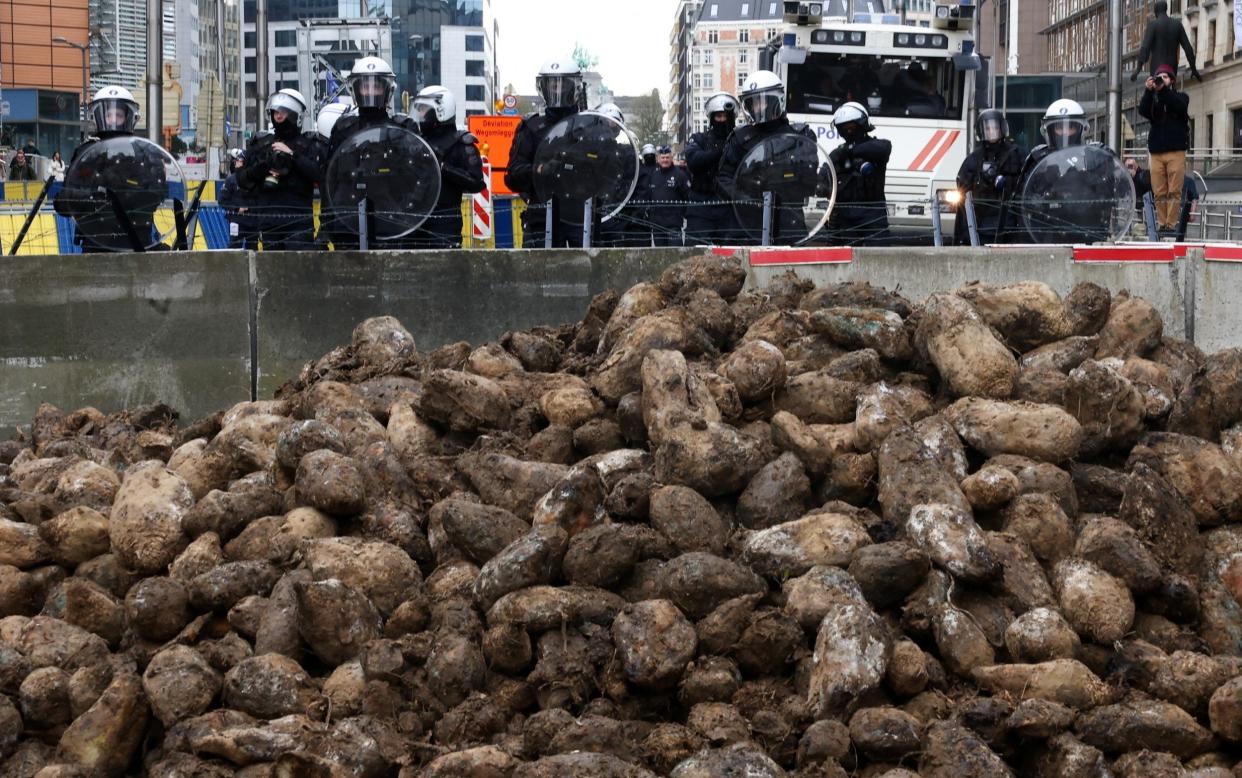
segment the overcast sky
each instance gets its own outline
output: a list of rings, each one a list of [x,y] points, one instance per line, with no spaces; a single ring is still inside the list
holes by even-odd
[[[498,56],[502,87],[512,82],[519,94],[535,94],[535,77],[542,62],[555,56],[569,56],[578,42],[600,60],[597,68],[606,84],[618,97],[645,94],[656,87],[667,97],[669,65],[669,37],[678,5],[677,0],[493,0],[493,7],[500,29]]]

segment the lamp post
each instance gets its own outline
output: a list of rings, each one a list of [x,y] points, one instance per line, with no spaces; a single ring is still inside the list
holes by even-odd
[[[81,59],[83,90],[82,100],[80,108],[80,117],[81,131],[84,139],[87,134],[87,106],[90,101],[89,92],[90,86],[89,82],[88,63],[89,44],[79,44],[58,35],[51,40],[56,43],[78,49]]]

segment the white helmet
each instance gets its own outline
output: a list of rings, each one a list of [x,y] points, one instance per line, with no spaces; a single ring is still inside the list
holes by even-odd
[[[357,114],[356,110],[352,104],[343,102],[333,102],[322,107],[316,119],[316,129],[319,135],[326,139],[330,138],[333,129],[338,120],[344,116]]]
[[[780,119],[785,115],[785,93],[784,84],[774,72],[761,70],[751,74],[739,96],[742,107],[753,123],[760,124]]]
[[[97,91],[89,106],[91,114],[98,132],[127,132],[132,133],[139,119],[138,104],[129,90],[119,86],[106,86]]]
[[[426,128],[439,124],[451,123],[455,125],[457,112],[455,99],[451,91],[443,86],[436,85],[427,87],[420,91],[413,102],[414,116],[421,126]]]
[[[234,161],[245,159],[245,153],[243,149],[239,148],[231,148],[227,153],[229,158]]]
[[[625,125],[624,115],[620,108],[614,103],[611,102],[602,104],[594,109],[593,112],[607,116],[613,119],[620,124]]]
[[[874,129],[870,121],[868,110],[861,103],[850,101],[840,106],[833,114],[833,124],[840,136],[845,140],[850,140]]]
[[[284,110],[297,115],[299,122],[302,115],[306,113],[307,105],[306,100],[298,90],[290,88],[284,88],[271,95],[268,101],[267,110],[269,114],[276,110]]]
[[[648,143],[643,145],[641,151],[641,155],[644,157],[650,156],[653,157],[656,155],[656,147],[652,144]]]
[[[347,83],[357,106],[361,109],[380,109],[387,110],[391,104],[396,84],[396,77],[390,65],[380,57],[368,56],[355,61],[347,79]]]
[[[708,98],[705,104],[705,112],[710,122],[714,114],[724,112],[727,116],[729,122],[735,122],[740,112],[740,105],[738,99],[730,94],[724,92],[715,94]]]
[[[536,82],[537,90],[549,109],[567,108],[577,105],[582,92],[583,82],[581,67],[571,58],[547,60],[541,67]]]
[[[1085,144],[1089,126],[1084,109],[1076,101],[1068,99],[1060,99],[1053,102],[1045,112],[1041,125],[1041,132],[1045,142],[1053,149],[1060,149]]]

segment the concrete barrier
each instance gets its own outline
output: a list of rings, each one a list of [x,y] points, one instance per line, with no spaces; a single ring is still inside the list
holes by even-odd
[[[1070,247],[1029,247],[973,248],[947,247],[943,248],[859,248],[852,251],[852,260],[809,264],[784,263],[758,264],[759,252],[752,259],[747,282],[758,288],[790,269],[819,286],[845,281],[863,281],[901,293],[913,302],[920,302],[933,292],[949,290],[976,280],[998,285],[1031,280],[1043,281],[1064,295],[1078,282],[1092,281],[1116,293],[1123,289],[1152,303],[1164,318],[1167,334],[1180,338],[1187,335],[1187,292],[1194,287],[1188,281],[1192,259],[1185,258],[1163,263],[1129,262],[1076,262]]]
[[[265,253],[255,254],[258,352],[258,397],[269,397],[280,384],[295,376],[305,362],[349,341],[353,327],[367,317],[389,314],[397,316],[412,333],[421,351],[462,340],[475,344],[497,340],[504,332],[542,325],[552,326],[581,320],[593,295],[610,288],[623,290],[640,281],[659,276],[665,268],[688,257],[703,254],[701,249],[593,250],[354,252],[325,254]]]
[[[249,282],[245,252],[173,254],[7,257],[0,260],[0,430],[28,424],[40,402],[50,402],[68,410],[90,405],[107,412],[159,400],[178,408],[188,419],[250,398]]]
[[[1196,344],[1208,353],[1227,348],[1242,347],[1242,260],[1242,247],[1234,246],[1209,246],[1191,251],[1190,256],[1196,267],[1195,282],[1194,330]]]

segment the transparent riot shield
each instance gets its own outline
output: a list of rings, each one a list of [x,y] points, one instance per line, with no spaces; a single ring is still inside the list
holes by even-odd
[[[328,163],[323,183],[324,211],[322,218],[329,232],[338,235],[359,235],[361,223],[367,224],[368,240],[381,243],[408,236],[421,226],[435,208],[440,192],[440,165],[434,152],[424,139],[412,131],[393,125],[384,125],[363,129],[350,136],[336,151]]]
[[[185,196],[185,179],[176,159],[164,149],[144,138],[133,136],[120,136],[95,141],[81,151],[66,172],[63,186],[54,200],[56,212],[74,219],[77,232],[84,245],[97,250],[124,252],[139,248],[146,250],[172,245],[177,224],[173,218],[161,219],[162,225],[157,224],[156,212],[164,204],[179,210]]]
[[[790,133],[766,137],[749,151],[738,166],[734,179],[735,199],[734,208],[741,225],[751,239],[767,245],[799,245],[815,237],[828,221],[836,199],[837,177],[827,149],[811,138],[801,134]]]
[[[1024,225],[1034,243],[1088,243],[1114,241],[1127,235],[1135,216],[1135,192],[1132,180],[1119,159],[1106,148],[1099,146],[1076,146],[1054,152],[1038,163],[1027,176],[1019,203]]]
[[[639,153],[637,141],[625,126],[605,115],[587,112],[570,116],[550,129],[536,150],[534,162],[534,186],[537,203],[553,202],[557,218],[567,223],[585,227],[594,221],[606,222],[618,214],[633,195],[639,172]]]

